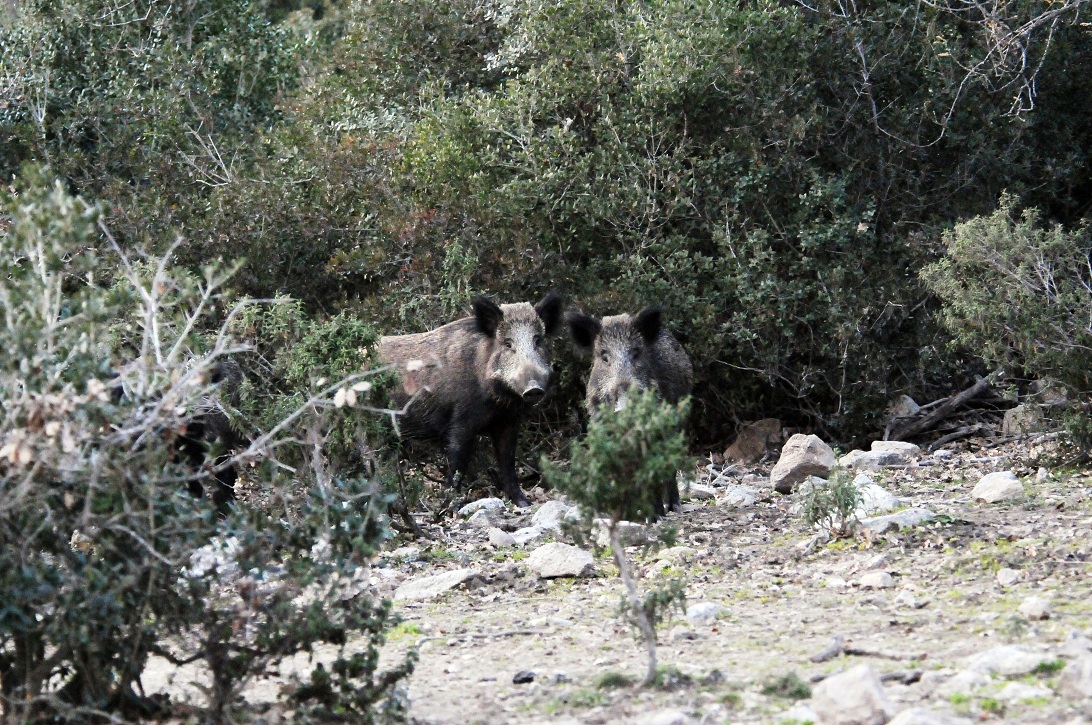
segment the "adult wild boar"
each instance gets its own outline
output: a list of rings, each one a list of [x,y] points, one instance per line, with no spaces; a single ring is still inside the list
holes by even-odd
[[[394,395],[396,406],[410,405],[398,422],[403,436],[438,439],[446,446],[447,460],[446,485],[453,486],[465,476],[478,434],[487,434],[492,440],[503,490],[520,507],[528,503],[517,482],[515,461],[517,438],[525,407],[543,400],[552,373],[545,338],[557,334],[562,322],[562,298],[552,291],[534,306],[528,303],[498,305],[483,296],[473,300],[473,315],[424,333],[380,338],[379,358],[399,371],[402,383]]]
[[[634,389],[654,389],[663,400],[674,404],[691,392],[693,381],[693,372],[690,360],[680,343],[662,326],[662,310],[658,307],[646,307],[635,315],[624,314],[597,319],[579,312],[571,313],[568,317],[571,334],[578,349],[593,356],[593,364],[587,385],[585,404],[589,413],[593,415],[602,408],[618,410],[624,406],[627,394]],[[677,510],[681,507],[677,483],[673,477],[665,486],[667,510]],[[658,499],[656,513],[661,516],[664,512],[664,501]]]

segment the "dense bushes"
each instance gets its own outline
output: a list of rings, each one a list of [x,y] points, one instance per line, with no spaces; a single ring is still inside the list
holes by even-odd
[[[171,713],[163,695],[148,696],[138,684],[151,658],[202,663],[204,702],[193,703],[208,723],[235,719],[243,687],[253,678],[279,669],[293,655],[327,642],[335,651],[309,675],[297,675],[294,691],[299,716],[344,717],[363,722],[398,721],[403,711],[395,687],[412,663],[378,672],[378,648],[391,621],[389,605],[372,599],[361,576],[385,536],[385,497],[363,478],[331,478],[323,462],[321,407],[333,408],[332,392],[354,380],[322,388],[256,437],[235,461],[264,460],[247,474],[260,480],[268,501],[265,506],[238,506],[221,521],[211,503],[187,494],[188,481],[210,481],[211,464],[195,470],[176,454],[178,440],[193,415],[214,395],[212,367],[243,349],[216,319],[232,319],[221,289],[225,276],[213,266],[201,278],[171,269],[166,260],[153,258],[134,263],[99,255],[89,244],[99,238],[99,210],[40,179],[31,179],[5,201],[4,225],[0,227],[0,402],[0,709],[6,722],[97,722],[119,717],[134,721]],[[270,461],[293,442],[290,425],[309,421],[317,436],[307,442],[306,462],[288,479]]]
[[[149,76],[130,65],[108,72],[122,87],[150,77],[211,79],[192,96],[232,172],[210,182],[186,158],[210,160],[203,126],[180,105],[131,107],[148,132],[120,145],[92,144],[94,159],[59,135],[36,141],[31,103],[14,103],[4,112],[16,156],[59,154],[67,176],[82,187],[92,175],[67,170],[94,167],[101,186],[135,191],[111,191],[112,214],[128,229],[179,227],[189,240],[179,251],[193,267],[219,256],[248,258],[238,282],[254,295],[286,293],[331,316],[345,310],[389,332],[422,330],[455,316],[472,290],[518,300],[557,285],[589,312],[606,313],[662,302],[699,368],[694,409],[701,438],[724,438],[739,420],[777,414],[842,439],[873,430],[887,400],[903,391],[925,398],[955,385],[967,361],[934,320],[935,301],[917,273],[938,256],[940,233],[958,220],[989,212],[1003,188],[1067,224],[1088,212],[1092,79],[1080,69],[1092,39],[1068,5],[1042,20],[1035,4],[1007,4],[1001,26],[964,4],[898,2],[861,5],[851,12],[841,3],[555,0],[430,3],[419,0],[358,0],[337,6],[319,35],[305,11],[274,27],[250,4],[215,16],[220,24],[193,41],[212,44],[177,71],[169,54],[149,56]],[[228,56],[255,80],[235,102],[222,93],[235,66],[214,62],[211,49],[231,41],[241,50]],[[102,106],[72,106],[63,124],[120,116],[108,92]],[[107,165],[105,148],[136,154]],[[147,138],[185,145],[168,151]]]

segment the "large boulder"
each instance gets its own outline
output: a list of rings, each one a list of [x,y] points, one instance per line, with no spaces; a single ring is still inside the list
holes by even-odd
[[[811,476],[826,477],[835,464],[835,458],[832,448],[815,435],[796,434],[787,441],[782,451],[780,458],[770,474],[771,485],[778,493],[791,494],[799,483]]]
[[[534,550],[527,559],[527,567],[542,579],[566,577],[578,577],[590,575],[594,569],[594,560],[591,554],[577,547],[566,544],[554,542],[546,544]]]
[[[402,584],[395,592],[393,597],[395,601],[432,599],[462,584],[476,575],[478,571],[474,569],[465,568],[445,572],[413,580]]]
[[[1023,486],[1013,471],[1002,471],[988,474],[981,478],[972,491],[972,497],[976,500],[988,503],[1022,499],[1026,496]]]

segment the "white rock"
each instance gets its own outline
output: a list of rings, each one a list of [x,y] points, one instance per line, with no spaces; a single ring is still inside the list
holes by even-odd
[[[892,576],[888,573],[884,571],[870,572],[861,576],[859,580],[859,586],[864,589],[882,589],[893,588],[895,584]]]
[[[544,529],[558,529],[566,518],[572,516],[575,511],[575,507],[571,507],[560,501],[549,501],[541,506],[535,513],[532,518],[532,525],[540,527]]]
[[[874,470],[889,466],[902,465],[906,464],[906,458],[900,453],[888,451],[883,452],[871,451],[865,451],[856,449],[839,458],[838,463],[841,467],[852,470]]]
[[[996,573],[996,578],[999,584],[1004,587],[1011,587],[1022,579],[1023,575],[1021,571],[1009,568],[1002,568]]]
[[[702,602],[688,606],[686,612],[686,619],[693,624],[706,625],[712,624],[721,613],[728,611],[727,608],[719,604],[710,602]]]
[[[518,529],[510,534],[518,546],[522,546],[542,538],[546,530],[538,526],[531,526]]]
[[[992,683],[992,679],[986,672],[974,669],[970,669],[959,672],[941,684],[937,689],[937,693],[943,697],[948,697],[954,694],[970,694]]]
[[[496,548],[505,548],[518,545],[516,539],[510,534],[496,527],[489,528],[488,539],[490,544]]]
[[[929,522],[937,516],[931,511],[924,508],[910,508],[896,513],[866,518],[860,521],[861,526],[877,533],[884,533],[892,529],[908,528]]]
[[[394,601],[431,599],[460,585],[478,574],[477,569],[465,568],[445,572],[416,579],[405,583],[398,587],[393,596]]]
[[[476,527],[487,528],[494,526],[494,522],[490,516],[489,511],[490,510],[482,509],[473,513],[467,520],[467,525]]]
[[[695,551],[693,548],[684,546],[676,546],[663,549],[655,554],[654,559],[660,561],[690,561],[695,556]]]
[[[1086,655],[1071,662],[1063,669],[1058,682],[1058,692],[1064,696],[1080,700],[1092,699],[1092,656]]]
[[[624,546],[640,545],[649,542],[648,527],[640,523],[625,521],[619,521],[617,525],[620,538]],[[609,528],[610,522],[606,519],[594,519],[592,528],[596,538],[596,544],[601,547],[611,546]]]
[[[741,485],[731,485],[726,487],[716,501],[718,505],[740,508],[748,507],[754,505],[759,496],[759,492],[752,488]]]
[[[812,707],[807,702],[799,702],[777,716],[777,723],[813,723],[818,722],[818,717]]]
[[[1019,701],[1049,697],[1053,695],[1052,691],[1044,687],[1016,682],[1009,682],[997,693],[996,698],[1003,701]]]
[[[394,549],[385,555],[389,558],[404,561],[416,561],[420,556],[420,549],[415,546],[405,546]]]
[[[873,480],[865,474],[859,474],[852,483],[858,490],[860,501],[855,513],[859,519],[891,512],[905,505],[904,501],[873,482]]]
[[[1027,647],[1018,645],[1007,645],[997,647],[966,658],[967,669],[983,673],[993,673],[1005,676],[1014,676],[1023,675],[1033,672],[1041,663],[1053,661],[1049,655],[1031,650]]]
[[[882,684],[874,671],[866,665],[860,665],[847,671],[832,676],[822,681],[814,688],[811,704],[820,721],[827,725],[884,725],[895,715],[895,708],[887,699]]]
[[[871,451],[881,453],[897,453],[903,457],[918,456],[921,451],[920,447],[912,443],[901,441],[873,441],[871,445]]]
[[[711,500],[715,498],[717,491],[714,487],[703,484],[691,482],[685,489],[685,494],[689,500]]]
[[[833,450],[816,435],[795,434],[785,443],[780,457],[770,474],[771,486],[780,493],[790,494],[798,483],[812,475],[827,476],[835,463]]]
[[[542,579],[566,577],[579,577],[588,575],[594,570],[594,559],[590,553],[571,545],[555,542],[541,546],[533,551],[527,559],[527,567]]]
[[[640,717],[635,721],[636,725],[689,725],[694,721],[684,713],[678,710],[669,709],[649,713]]]
[[[918,602],[916,596],[912,591],[904,589],[898,592],[895,596],[893,600],[894,605],[910,609],[917,608]]]
[[[505,505],[502,499],[492,497],[480,499],[469,503],[459,509],[458,514],[464,517],[468,517],[479,511],[486,511],[503,509]]]
[[[1029,620],[1044,620],[1050,618],[1050,606],[1048,601],[1040,597],[1035,596],[1031,596],[1024,599],[1019,606],[1018,612]]]
[[[971,725],[972,721],[944,713],[939,713],[920,707],[915,707],[901,712],[893,719],[887,725]]]
[[[1078,658],[1088,654],[1092,654],[1092,639],[1088,638],[1078,631],[1074,629],[1069,635],[1059,651],[1062,656],[1073,658]]]
[[[1021,499],[1025,497],[1024,488],[1012,471],[1003,471],[988,474],[981,478],[972,491],[972,497],[976,500],[992,503],[1009,500]]]
[[[847,580],[840,576],[835,575],[827,578],[824,582],[825,588],[840,592],[844,591],[848,588],[848,584]]]
[[[1053,479],[1053,477],[1049,470],[1044,467],[1039,467],[1036,473],[1035,478],[1035,482],[1040,484],[1045,483]]]

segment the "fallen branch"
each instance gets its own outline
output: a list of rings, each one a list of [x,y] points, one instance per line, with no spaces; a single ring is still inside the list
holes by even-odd
[[[980,433],[985,433],[992,432],[991,428],[984,424],[976,424],[974,425],[965,426],[943,436],[929,445],[926,449],[927,453],[931,453],[945,444]]]
[[[919,415],[903,423],[892,422],[885,433],[884,440],[904,440],[929,430],[967,403],[990,389],[994,381],[1000,378],[1002,374],[999,370],[984,378],[979,377],[972,386],[946,399],[925,415]]]

